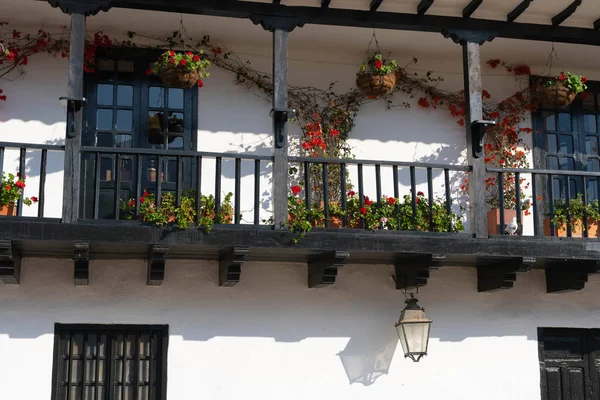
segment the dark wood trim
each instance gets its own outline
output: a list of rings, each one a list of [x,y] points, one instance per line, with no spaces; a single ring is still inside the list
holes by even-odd
[[[162,245],[153,245],[149,247],[148,259],[147,272],[147,285],[154,286],[159,286],[161,285],[165,275],[166,260],[169,250],[168,246]]]
[[[21,260],[21,255],[16,243],[11,240],[0,240],[0,279],[6,284],[20,284]]]
[[[570,260],[556,259],[549,262],[546,268],[546,285],[548,293],[562,293],[572,291],[582,290],[587,282],[589,274],[600,272],[600,262],[596,260]]]
[[[337,275],[337,270],[345,265],[350,255],[350,253],[346,251],[331,251],[312,257],[308,263],[308,288],[321,288],[335,283]]]
[[[525,11],[530,5],[533,0],[523,0],[520,4],[515,7],[507,16],[507,20],[508,22],[512,22],[516,20],[519,16],[523,14]]]
[[[483,0],[471,0],[469,4],[464,8],[462,12],[463,18],[470,18],[471,16],[479,7],[482,4]]]
[[[241,266],[246,263],[246,259],[248,255],[249,251],[248,247],[234,247],[221,252],[219,259],[219,286],[231,287],[239,283],[241,275]]]
[[[210,15],[237,18],[249,18],[254,14],[268,15],[283,18],[295,17],[312,24],[418,31],[433,32],[440,32],[444,29],[457,29],[478,31],[485,30],[499,32],[499,37],[528,40],[536,40],[593,45],[600,45],[600,38],[592,27],[584,28],[523,23],[482,19],[429,15],[421,15],[410,13],[375,12],[359,10],[303,6],[289,6],[255,2],[230,0],[226,4],[219,0],[208,0],[201,2],[194,0],[183,0],[175,2],[163,0],[114,0],[109,3],[112,7]]]
[[[566,19],[570,17],[582,3],[582,0],[574,0],[571,4],[558,14],[552,18],[552,25],[556,27],[563,23]]]
[[[321,6],[322,8],[326,8],[330,6],[331,0],[322,0],[321,2]]]
[[[440,268],[445,260],[445,256],[441,254],[398,254],[396,257],[394,279],[397,290],[405,290],[418,288],[426,285],[430,276],[430,270]]]
[[[595,19],[593,26],[594,26],[594,30],[600,30],[600,18],[596,20]]]
[[[374,12],[375,11],[379,8],[383,1],[384,0],[371,0],[370,5],[370,11]]]
[[[75,243],[74,246],[74,281],[75,285],[89,285],[89,243]]]
[[[521,257],[517,258],[509,259],[499,261],[497,260],[479,260],[477,267],[477,284],[478,292],[486,292],[512,288],[517,277],[517,272],[528,272],[536,262],[536,258],[526,257],[528,258]]]
[[[417,8],[417,14],[421,16],[425,14],[433,4],[434,2],[434,0],[421,0]]]
[[[110,8],[110,1],[102,0],[48,0],[52,7],[56,7],[60,8],[62,12],[69,14],[76,13],[83,14],[87,16],[94,15],[101,11],[108,11]]]

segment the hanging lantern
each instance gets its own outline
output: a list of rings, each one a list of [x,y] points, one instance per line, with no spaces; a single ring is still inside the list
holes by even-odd
[[[418,362],[420,358],[427,354],[427,350],[430,330],[432,320],[427,317],[423,309],[417,304],[418,300],[414,298],[410,298],[405,301],[407,305],[401,313],[399,321],[395,326],[404,352],[405,357],[410,357],[413,361]]]

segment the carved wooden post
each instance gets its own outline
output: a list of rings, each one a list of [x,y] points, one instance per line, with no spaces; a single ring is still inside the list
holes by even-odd
[[[469,192],[470,220],[471,232],[477,237],[487,237],[487,216],[485,182],[485,177],[486,173],[485,168],[484,158],[473,158],[472,145],[471,125],[474,121],[483,120],[482,97],[482,85],[480,55],[480,43],[467,42],[462,44],[465,100],[465,120],[466,124],[468,163],[472,166],[472,170],[469,175]]]
[[[79,205],[80,165],[81,157],[80,153],[82,130],[82,117],[83,111],[80,102],[79,107],[72,99],[83,100],[83,70],[85,39],[85,31],[86,17],[83,13],[73,12],[71,16],[70,49],[68,76],[68,90],[67,97],[69,98],[67,106],[73,110],[67,109],[67,130],[65,142],[64,167],[63,203],[62,220],[66,223],[75,223],[79,216]]]
[[[264,29],[273,33],[273,109],[271,113],[273,120],[274,144],[273,154],[274,158],[273,167],[273,216],[275,229],[286,229],[288,214],[287,203],[288,189],[288,160],[287,121],[293,116],[293,110],[288,109],[287,61],[288,51],[288,33],[298,26],[302,26],[305,24],[296,18],[281,16],[252,15],[251,20],[256,24],[260,24]]]

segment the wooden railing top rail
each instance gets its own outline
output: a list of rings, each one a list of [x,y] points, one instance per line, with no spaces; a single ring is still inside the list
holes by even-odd
[[[66,146],[62,145],[38,144],[31,143],[9,142],[0,142],[0,148],[4,148],[19,149],[24,148],[30,150],[41,150],[60,151],[64,151]]]
[[[486,168],[486,172],[499,173],[512,173],[527,174],[550,175],[575,176],[579,176],[600,177],[600,172],[579,171],[569,170],[560,170],[538,169],[529,169],[507,168]]]
[[[457,171],[471,171],[472,167],[465,165],[456,165],[432,163],[417,162],[397,161],[363,160],[365,159],[336,159],[313,157],[300,157],[296,156],[292,157],[288,157],[288,162],[328,163],[331,164],[361,164],[387,166],[408,167],[424,168],[447,169]]]
[[[169,156],[174,157],[180,156],[183,157],[198,157],[223,158],[272,161],[274,156],[246,153],[229,153],[207,152],[197,151],[175,150],[148,149],[140,148],[120,148],[102,147],[82,146],[80,152],[84,153],[119,154],[130,155]]]

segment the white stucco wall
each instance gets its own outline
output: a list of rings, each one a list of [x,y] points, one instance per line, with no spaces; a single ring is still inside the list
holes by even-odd
[[[596,293],[600,290],[600,276],[591,276],[584,291],[557,295],[546,294],[544,276],[541,271],[519,274],[514,290],[481,294],[476,292],[476,270],[447,267],[433,272],[428,284],[417,296],[433,321],[428,356],[418,363],[403,358],[394,327],[403,306],[403,295],[394,289],[392,266],[348,266],[340,269],[335,285],[321,289],[307,289],[307,267],[302,264],[251,263],[243,267],[241,282],[233,288],[218,288],[217,263],[168,261],[164,283],[159,287],[146,286],[146,264],[141,261],[92,261],[90,267],[90,286],[73,287],[71,260],[24,259],[21,285],[0,285],[0,387],[2,399],[49,399],[51,384],[54,323],[105,323],[168,324],[170,336],[168,355],[168,400],[258,398],[268,400],[296,399],[300,400],[406,398],[462,400],[528,400],[540,398],[537,341],[537,327],[599,327],[600,323]],[[377,378],[377,370],[382,367],[388,372]]]

